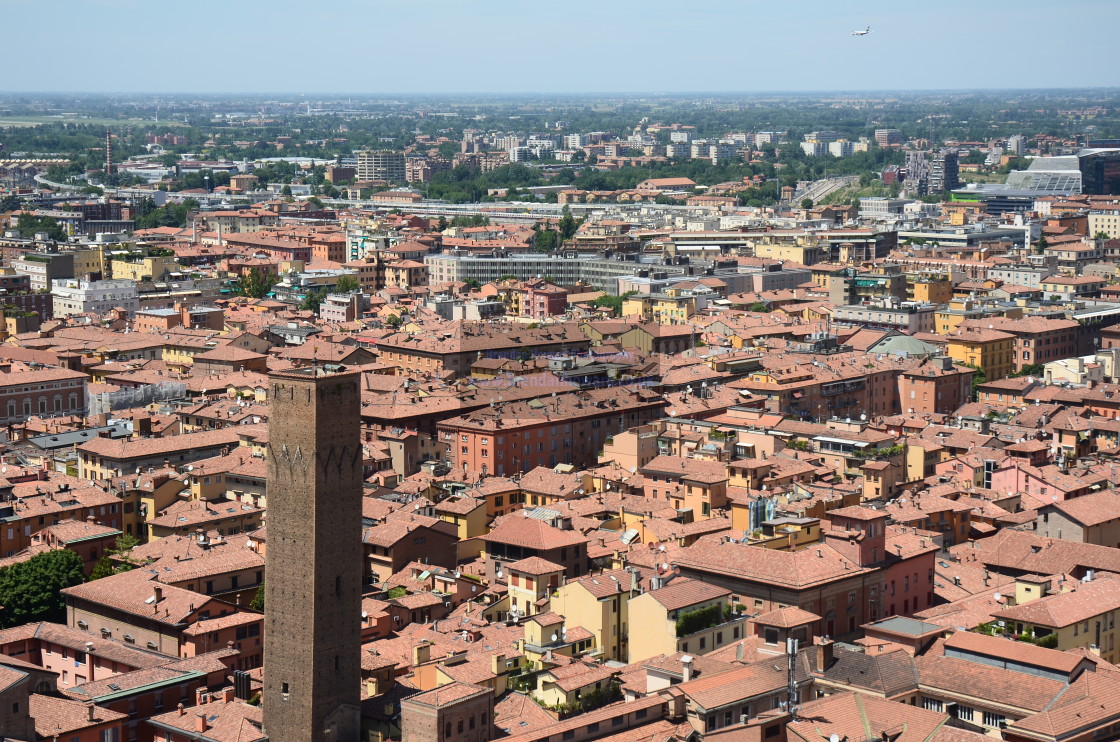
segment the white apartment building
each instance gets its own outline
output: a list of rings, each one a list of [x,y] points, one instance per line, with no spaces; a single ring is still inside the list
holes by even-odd
[[[89,281],[74,279],[57,279],[52,282],[54,317],[91,313],[104,314],[117,307],[123,308],[129,316],[139,309],[139,298],[136,284],[130,280],[109,280]]]

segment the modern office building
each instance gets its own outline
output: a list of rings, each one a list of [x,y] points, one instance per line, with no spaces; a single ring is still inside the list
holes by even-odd
[[[900,130],[896,129],[876,129],[874,133],[874,139],[877,145],[883,147],[899,146],[902,142],[902,134]]]
[[[403,152],[384,150],[365,150],[358,153],[357,160],[357,180],[384,180],[391,183],[406,183],[406,169],[405,156]]]
[[[958,152],[953,149],[941,149],[931,155],[929,161],[928,192],[932,194],[941,193],[955,189],[960,186]]]

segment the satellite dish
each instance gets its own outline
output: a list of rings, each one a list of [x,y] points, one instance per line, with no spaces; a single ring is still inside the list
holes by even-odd
[[[503,577],[503,572],[500,570],[499,569],[496,573],[496,577],[499,578],[499,579]]]
[[[832,733],[829,738],[829,742],[840,742],[840,737],[838,734]]]
[[[860,417],[861,421],[866,421],[867,419],[867,414],[865,413],[861,413]]]
[[[997,602],[1001,600],[1002,599],[1002,595],[998,592],[996,592],[993,597]]]
[[[663,571],[668,571],[669,567],[669,563],[662,563],[661,567]]]
[[[558,636],[555,632],[551,634],[551,641],[555,642],[558,638]]]

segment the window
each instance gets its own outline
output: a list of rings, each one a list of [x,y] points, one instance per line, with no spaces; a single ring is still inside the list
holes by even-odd
[[[943,703],[939,700],[926,697],[928,698],[923,698],[923,708],[934,711],[941,712],[943,708]]]
[[[765,643],[769,645],[775,645],[778,643],[779,633],[776,628],[766,627],[764,633]]]
[[[985,711],[983,714],[983,725],[993,728],[1000,728],[1005,721],[1005,718],[1001,715],[993,712]]]
[[[966,721],[973,721],[974,710],[968,706],[957,705],[955,709],[955,714],[956,718]]]

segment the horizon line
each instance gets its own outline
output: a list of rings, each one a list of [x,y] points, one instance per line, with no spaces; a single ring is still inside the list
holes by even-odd
[[[748,96],[782,94],[814,94],[827,95],[850,94],[921,93],[1067,92],[1088,91],[1120,91],[1120,84],[1095,86],[1063,87],[920,88],[817,89],[769,89],[765,90],[633,91],[529,91],[407,92],[352,92],[239,91],[209,92],[184,90],[164,92],[145,90],[126,91],[30,90],[0,90],[0,96],[31,95],[90,95],[101,96],[124,95],[165,96],[283,96],[304,97],[309,96],[390,97],[406,98],[413,97],[494,96],[553,96],[576,97],[609,96],[662,96],[666,97],[705,96]]]

